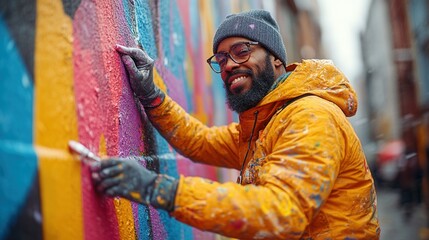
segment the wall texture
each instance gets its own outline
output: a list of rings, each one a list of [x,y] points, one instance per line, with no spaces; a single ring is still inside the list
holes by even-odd
[[[162,157],[146,164],[148,168],[174,176],[181,174],[202,176],[212,179],[220,178],[215,168],[194,164],[177,154],[158,134],[137,108],[128,83],[125,70],[118,55],[113,48],[116,43],[131,46],[141,45],[156,61],[155,79],[175,100],[196,117],[210,125],[227,123],[236,117],[226,110],[223,86],[219,77],[211,73],[204,60],[211,55],[211,41],[215,28],[228,13],[261,6],[263,1],[155,0],[106,0],[102,1],[90,0],[0,0],[0,235],[1,239],[215,239],[214,235],[198,231],[176,221],[163,212],[121,199],[106,198],[97,194],[91,183],[88,168],[68,153],[67,144],[69,140],[78,140],[100,155],[121,156],[155,154]]]

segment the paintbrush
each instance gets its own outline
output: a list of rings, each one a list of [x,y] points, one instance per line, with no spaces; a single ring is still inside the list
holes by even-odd
[[[97,161],[97,162],[101,161],[100,157],[99,157],[82,144],[78,142],[72,140],[68,142],[69,149],[70,151],[75,154],[79,156],[80,156],[81,159],[88,163],[91,161]]]
[[[87,162],[94,161],[101,161],[100,157],[99,157],[82,144],[78,142],[71,140],[70,140],[68,144],[70,150],[73,154],[77,155],[82,159]],[[142,161],[146,162],[148,161],[163,160],[175,160],[176,156],[172,153],[163,153],[165,154],[155,155],[134,156],[128,157],[134,159],[138,161]]]

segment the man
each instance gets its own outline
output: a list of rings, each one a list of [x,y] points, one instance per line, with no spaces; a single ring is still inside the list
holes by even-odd
[[[228,105],[239,114],[239,123],[209,128],[188,114],[154,84],[152,75],[153,61],[143,50],[117,45],[117,49],[128,72],[132,89],[143,105],[149,119],[166,140],[181,153],[194,161],[222,167],[239,169],[240,173],[237,183],[219,183],[196,177],[181,177],[177,179],[152,172],[142,167],[135,161],[124,159],[108,159],[92,167],[93,177],[99,190],[109,196],[118,196],[166,210],[178,220],[200,229],[214,232],[230,237],[246,239],[379,239],[379,232],[374,184],[360,142],[346,117],[354,115],[357,110],[357,97],[345,76],[329,61],[319,60],[306,60],[301,63],[286,66],[286,52],[277,24],[267,11],[254,10],[228,16],[215,33],[213,48],[214,55],[207,60],[214,71],[220,73],[225,85]]]

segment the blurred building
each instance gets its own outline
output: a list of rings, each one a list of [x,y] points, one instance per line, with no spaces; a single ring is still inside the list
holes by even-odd
[[[372,140],[377,142],[381,139],[386,141],[396,139],[400,137],[399,128],[400,125],[398,103],[398,91],[396,81],[396,74],[393,59],[393,48],[391,40],[392,31],[390,25],[388,10],[385,1],[373,1],[369,10],[367,27],[365,31],[362,35],[362,50],[366,72],[366,90],[368,98],[367,100],[369,116],[372,122],[371,126]]]
[[[368,108],[371,124],[371,139],[378,147],[376,158],[376,172],[382,168],[382,162],[390,160],[382,159],[387,153],[382,152],[384,147],[395,141],[402,141],[405,147],[402,156],[395,160],[393,155],[392,160],[396,161],[397,173],[395,185],[401,192],[401,204],[407,204],[407,202],[419,202],[422,198],[421,191],[426,191],[427,181],[427,156],[429,129],[428,124],[429,106],[429,0],[372,0],[369,10],[366,27],[361,36],[363,58],[366,74],[366,89],[368,97]]]
[[[276,1],[276,8],[274,11],[282,35],[286,45],[288,61],[289,63],[294,62],[298,62],[302,59],[319,58],[324,58],[324,53],[321,41],[321,30],[319,16],[319,8],[317,0],[302,0],[298,1],[288,0],[286,1]]]

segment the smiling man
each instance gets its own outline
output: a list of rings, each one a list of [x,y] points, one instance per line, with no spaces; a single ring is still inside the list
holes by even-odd
[[[250,41],[248,39],[240,37],[232,37],[222,41],[218,40],[220,43],[218,49],[213,51],[218,52],[211,57],[207,61],[214,71],[221,74],[224,80],[228,103],[231,109],[239,113],[244,111],[256,105],[269,91],[273,83],[280,75],[285,73],[284,62],[275,58],[275,66],[272,65],[273,55],[258,42]],[[248,69],[236,68],[241,65],[252,66]],[[274,73],[274,66],[276,70]]]
[[[99,191],[109,196],[120,196],[139,203],[146,204],[168,211],[173,218],[200,229],[240,239],[378,239],[380,232],[377,216],[375,187],[360,142],[347,118],[357,112],[357,97],[348,80],[329,60],[304,60],[300,63],[286,65],[286,51],[277,24],[267,11],[254,10],[228,16],[219,27],[214,37],[213,54],[207,61],[214,71],[221,74],[230,108],[239,113],[239,122],[217,127],[207,127],[187,113],[152,82],[153,61],[142,49],[116,46],[129,75],[130,85],[144,107],[148,118],[167,141],[182,154],[196,162],[240,170],[237,182],[218,183],[197,177],[181,176],[177,179],[150,171],[131,159],[112,158],[92,165],[93,177]]]

